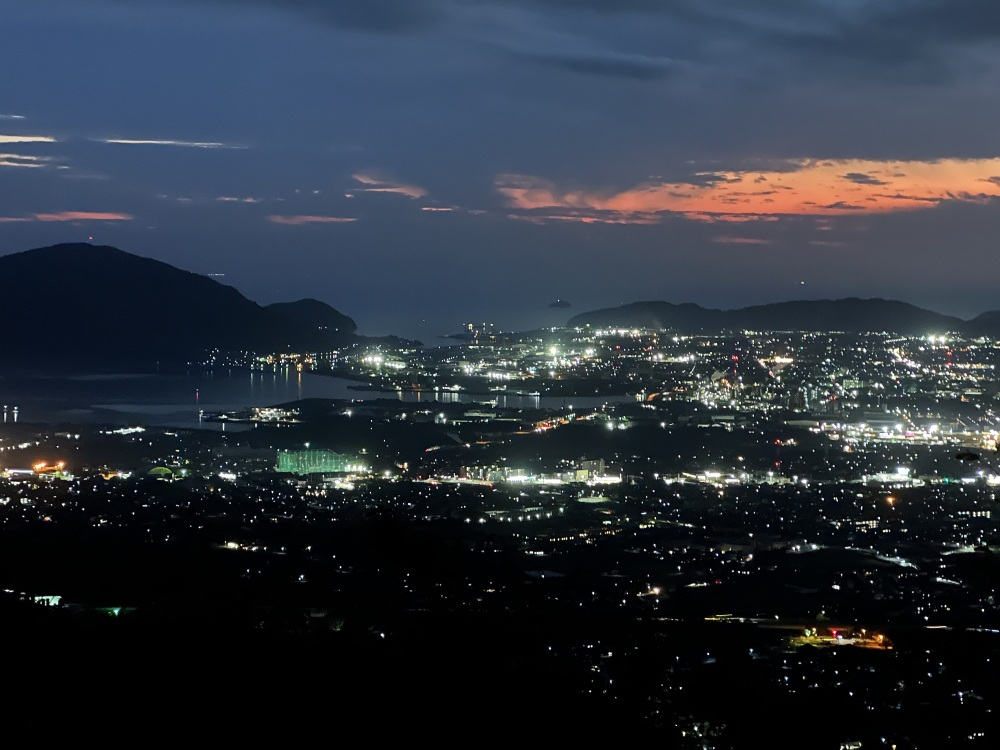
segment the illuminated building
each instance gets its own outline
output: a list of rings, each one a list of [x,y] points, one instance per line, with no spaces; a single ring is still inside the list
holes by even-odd
[[[307,474],[328,473],[362,472],[366,470],[358,459],[332,451],[312,449],[304,450],[282,450],[278,451],[276,471],[280,473],[289,473],[301,475]]]

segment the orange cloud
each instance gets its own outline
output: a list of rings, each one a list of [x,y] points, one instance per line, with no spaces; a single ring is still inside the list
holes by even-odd
[[[128,221],[134,218],[132,215],[124,213],[104,212],[96,212],[66,211],[65,212],[49,213],[40,213],[32,214],[35,220],[43,222],[63,222],[86,221]]]
[[[26,216],[15,217],[9,216],[0,216],[0,223],[47,222],[70,222],[93,221],[128,221],[133,220],[133,216],[125,213],[107,212],[91,212],[68,211],[52,213],[37,213]]]
[[[357,221],[356,217],[345,217],[314,215],[270,215],[266,219],[274,224],[297,226],[315,223],[348,223]]]
[[[703,221],[736,221],[765,220],[784,215],[838,216],[926,209],[947,201],[979,202],[1000,197],[1000,158],[984,159],[945,159],[930,161],[818,160],[790,160],[764,171],[697,172],[688,182],[649,181],[621,191],[566,190],[558,188],[554,183],[531,175],[501,174],[496,181],[497,190],[506,197],[510,208],[521,211],[553,212],[565,217],[567,211],[594,221],[610,216],[627,223],[647,223],[668,212]]]

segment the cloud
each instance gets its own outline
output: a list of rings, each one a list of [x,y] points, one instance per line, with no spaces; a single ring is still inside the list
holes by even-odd
[[[0,216],[0,223],[51,222],[74,222],[97,221],[128,221],[133,220],[133,216],[126,213],[108,212],[65,211],[53,213],[36,213],[26,216]]]
[[[843,175],[843,179],[856,184],[867,185],[884,185],[889,184],[883,181],[864,173],[852,172]]]
[[[40,168],[45,166],[53,160],[49,157],[43,157],[10,153],[0,153],[0,167],[25,168]]]
[[[450,25],[452,31],[479,13],[491,18],[533,15],[565,28],[568,23],[622,24],[634,19],[680,37],[684,41],[696,37],[714,40],[708,46],[717,50],[724,43],[768,52],[778,50],[800,56],[834,58],[856,66],[877,63],[881,67],[898,68],[939,58],[942,46],[994,40],[1000,35],[1000,18],[993,0],[753,0],[519,0],[280,0],[144,0],[145,4],[169,4],[194,7],[209,5],[233,8],[234,12],[251,8],[280,11],[335,28],[387,34],[413,34]],[[134,7],[143,0],[117,0]]]
[[[245,10],[248,6],[281,11],[301,16],[307,19],[337,27],[368,32],[403,33],[418,31],[434,25],[444,17],[444,2],[440,0],[280,0],[199,0],[205,4],[231,7],[235,10]],[[196,4],[191,0],[145,0],[150,3]],[[118,0],[134,6],[137,0]]]
[[[317,223],[350,223],[358,221],[355,217],[347,217],[316,215],[270,215],[266,218],[269,222],[282,225],[298,226]]]
[[[15,114],[0,114],[0,120],[24,120],[26,116]]]
[[[41,222],[70,222],[93,221],[128,221],[133,220],[133,216],[127,213],[105,212],[64,211],[65,212],[47,213],[36,213],[32,215],[34,219]]]
[[[863,211],[865,210],[863,206],[851,204],[845,201],[836,201],[836,202],[822,206],[823,209],[837,212],[844,211]]]
[[[553,11],[599,13],[603,15],[618,15],[636,13],[661,13],[672,5],[661,0],[552,0],[280,0],[201,0],[206,4],[244,9],[249,6],[279,10],[336,27],[369,32],[401,34],[422,31],[436,26],[465,10],[488,6],[508,11],[514,8]],[[150,3],[194,4],[193,0],[145,0]],[[131,5],[137,4],[137,0],[126,0]],[[679,9],[674,14],[684,11]]]
[[[604,54],[545,54],[526,54],[521,57],[547,66],[581,74],[646,81],[664,78],[677,68],[677,63],[667,58],[658,58],[635,54],[608,53]]]
[[[659,218],[653,215],[633,214],[621,214],[603,211],[574,210],[560,213],[548,213],[543,211],[533,212],[513,213],[508,215],[509,219],[541,225],[552,223],[612,224],[649,225],[659,223]]]
[[[604,0],[509,0],[508,4],[575,11],[586,11],[609,15],[638,12],[643,13],[657,14],[670,11],[670,4],[659,0],[618,0],[611,2]]]
[[[763,245],[772,244],[772,240],[758,238],[738,236],[718,236],[712,238],[712,242],[722,244],[749,245]]]
[[[254,204],[262,202],[265,199],[253,197],[220,196],[214,199],[219,202]]]
[[[219,142],[204,142],[173,140],[137,139],[93,139],[98,142],[107,144],[122,145],[155,146],[166,146],[192,148],[207,149],[242,149],[246,147],[242,146],[232,145]]]
[[[744,175],[740,174],[727,174],[712,171],[698,172],[677,181],[685,185],[708,186],[713,186],[719,183],[741,183],[744,179]],[[754,179],[755,183],[763,182],[766,178],[760,176]]]
[[[909,204],[917,204],[921,203],[930,204],[926,207],[937,205],[944,200],[940,197],[932,197],[924,195],[917,195],[910,193],[901,193],[897,192],[892,194],[875,193],[871,194],[874,198],[897,202],[901,202]],[[951,200],[957,197],[950,193],[945,199]]]
[[[820,0],[757,2],[755,9],[742,12],[737,9],[735,0],[724,0],[719,4],[730,7],[720,16],[713,17],[707,10],[701,12],[701,22],[707,25],[730,23],[744,35],[752,35],[754,45],[780,50],[804,61],[810,59],[825,62],[825,71],[837,74],[842,70],[853,74],[862,70],[869,77],[936,85],[952,80],[959,74],[957,50],[963,47],[975,55],[975,45],[1000,39],[1000,15],[993,0],[863,0],[856,2]]]
[[[711,224],[720,222],[724,223],[737,224],[752,222],[777,222],[782,218],[778,215],[762,214],[745,214],[726,212],[683,212],[682,216],[687,219],[692,221]]]
[[[793,76],[853,76],[862,69],[868,78],[940,83],[955,76],[957,47],[1000,39],[1000,17],[992,0],[732,0],[493,0],[492,6],[519,6],[543,14],[567,17],[605,16],[592,23],[623,26],[628,18],[661,30],[664,39],[673,39],[672,48],[687,48],[706,60],[715,59],[720,51],[739,55],[737,64],[748,70],[764,65],[776,56],[790,57],[804,64],[788,72]]]
[[[383,180],[369,174],[362,173],[358,173],[351,176],[357,181],[366,186],[357,190],[357,192],[386,193],[392,193],[404,195],[412,199],[418,199],[424,197],[428,194],[427,190],[419,186],[402,183]]]
[[[105,174],[94,172],[89,172],[76,170],[64,165],[60,165],[57,169],[59,170],[59,176],[64,179],[75,180],[108,180],[109,176]]]
[[[925,35],[953,40],[971,41],[990,40],[1000,37],[1000,17],[997,13],[996,3],[991,0],[925,0],[915,2],[909,1],[892,4],[890,10],[881,16],[885,25],[894,25],[903,32],[913,35]]]
[[[21,143],[50,143],[57,142],[55,138],[49,136],[39,135],[8,135],[0,134],[0,144]]]
[[[696,185],[687,182],[647,181],[623,190],[561,189],[554,182],[529,175],[503,174],[495,179],[496,190],[507,199],[507,205],[529,219],[541,213],[567,218],[646,223],[665,214],[679,214],[700,220],[743,220],[783,215],[832,216],[862,213],[881,213],[927,209],[948,201],[978,202],[1000,196],[1000,183],[989,179],[1000,170],[1000,159],[944,159],[927,161],[883,162],[868,160],[789,159],[783,170],[768,172],[736,170],[710,173],[719,178]],[[737,190],[734,184],[751,180],[760,190],[752,192]],[[866,179],[872,173],[893,175],[885,181]],[[844,180],[849,175],[863,178]]]

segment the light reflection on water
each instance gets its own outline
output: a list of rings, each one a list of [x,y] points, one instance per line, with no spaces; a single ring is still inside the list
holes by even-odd
[[[19,407],[19,420],[23,422],[61,421],[83,423],[140,423],[165,426],[218,428],[218,424],[199,421],[199,411],[210,413],[286,403],[307,398],[366,400],[393,398],[409,403],[495,403],[498,408],[583,408],[635,400],[632,396],[598,397],[554,397],[498,393],[472,394],[441,390],[384,392],[358,389],[355,381],[287,370],[268,372],[241,370],[217,370],[169,374],[147,374],[125,373],[35,377],[7,374],[0,377],[0,403]]]

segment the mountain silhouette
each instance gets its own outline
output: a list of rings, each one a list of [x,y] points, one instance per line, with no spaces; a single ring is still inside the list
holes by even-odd
[[[355,321],[316,299],[261,307],[237,291],[210,278],[108,246],[78,243],[54,245],[0,257],[0,337],[6,362],[29,361],[44,364],[132,363],[159,361],[182,361],[214,348],[229,351],[284,351],[333,349],[353,340]]]
[[[954,332],[991,336],[1000,335],[1000,311],[983,314],[971,321],[930,311],[905,302],[874,298],[870,299],[847,298],[836,300],[800,300],[725,310],[706,308],[691,303],[675,304],[659,301],[638,302],[579,314],[572,317],[567,324],[571,327],[609,327],[667,329],[683,333],[712,333],[726,330],[888,332],[912,335],[936,334]]]

